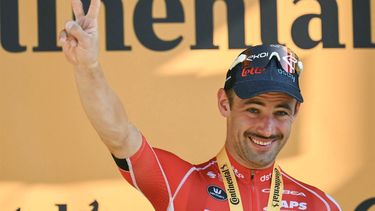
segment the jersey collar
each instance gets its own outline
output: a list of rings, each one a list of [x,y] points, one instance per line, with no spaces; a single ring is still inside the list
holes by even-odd
[[[270,167],[263,169],[251,169],[244,166],[237,162],[233,157],[228,150],[226,150],[228,155],[229,161],[230,161],[233,168],[234,168],[234,172],[238,181],[242,182],[246,184],[252,183],[265,183],[269,184],[271,183],[271,179],[274,162]]]

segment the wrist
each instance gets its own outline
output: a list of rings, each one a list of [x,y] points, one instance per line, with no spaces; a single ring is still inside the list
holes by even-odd
[[[95,61],[95,62],[88,64],[77,64],[75,65],[77,69],[82,70],[92,70],[96,69],[100,66],[99,61]]]

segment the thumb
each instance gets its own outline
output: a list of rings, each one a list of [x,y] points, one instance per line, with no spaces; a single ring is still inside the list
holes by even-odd
[[[65,25],[65,29],[69,35],[73,36],[79,42],[83,42],[87,35],[86,33],[78,23],[74,21],[68,21]]]

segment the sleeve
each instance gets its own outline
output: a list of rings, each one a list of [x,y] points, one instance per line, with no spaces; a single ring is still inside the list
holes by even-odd
[[[312,206],[313,206],[313,210],[318,210],[337,211],[341,211],[341,209],[338,203],[328,194],[316,187],[305,184],[306,187],[315,195],[314,200]]]
[[[147,143],[146,138],[142,135],[142,143],[140,149],[131,157],[126,159],[126,162],[120,159],[114,158],[123,177],[133,186],[144,194],[148,199],[156,210],[166,210],[173,205],[174,194],[180,182],[186,173],[192,166],[191,164],[179,158],[175,155],[169,152],[162,150],[153,148]]]
[[[295,193],[301,193],[297,195],[300,196],[307,198],[301,204],[301,210],[318,210],[337,211],[341,211],[341,209],[337,202],[330,196],[318,188],[314,186],[307,184],[295,179],[289,175],[284,171],[282,171],[283,175],[283,180],[285,175],[286,182],[288,183],[288,187],[289,191],[293,191],[291,192],[298,191]],[[284,186],[285,188],[285,183]]]
[[[313,210],[318,210],[337,211],[341,211],[341,208],[337,202],[329,195],[316,187],[305,184],[305,185],[310,192],[311,194],[311,201],[310,208]]]

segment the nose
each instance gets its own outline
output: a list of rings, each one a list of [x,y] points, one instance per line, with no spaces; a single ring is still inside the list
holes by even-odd
[[[259,135],[261,135],[265,137],[270,137],[276,134],[276,121],[273,117],[266,115],[268,116],[262,116],[264,117],[260,118],[257,124],[256,131]]]

